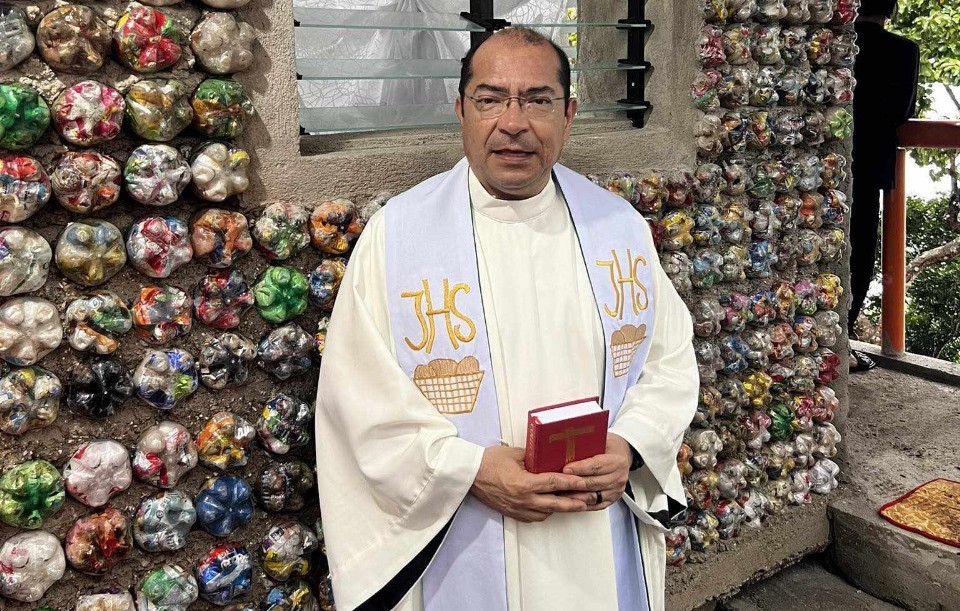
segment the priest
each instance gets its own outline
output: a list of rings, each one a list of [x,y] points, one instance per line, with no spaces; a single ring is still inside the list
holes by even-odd
[[[570,64],[560,48],[533,30],[511,28],[498,32],[465,57],[455,109],[462,128],[465,160],[393,199],[368,224],[354,251],[329,325],[317,396],[316,431],[320,503],[337,609],[390,609],[438,611],[656,611],[664,609],[665,525],[686,501],[675,458],[696,408],[698,384],[689,313],[662,270],[647,223],[625,201],[557,163],[578,105],[570,96]],[[566,465],[562,473],[533,474],[523,469],[527,415],[530,409],[596,396],[610,416],[605,453]]]

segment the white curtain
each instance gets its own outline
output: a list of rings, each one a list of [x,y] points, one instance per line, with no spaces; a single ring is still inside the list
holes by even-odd
[[[469,34],[465,32],[401,30],[331,29],[312,27],[297,28],[297,58],[324,59],[461,59],[469,47]],[[307,108],[321,107],[435,105],[450,103],[456,95],[458,78],[448,79],[328,80],[321,81],[305,80],[299,82],[300,105]],[[455,14],[469,10],[469,0],[295,0],[295,7]],[[514,23],[556,23],[566,21],[565,15],[567,7],[575,7],[577,0],[495,0],[495,15]],[[574,30],[567,28],[545,28],[539,30],[562,46],[568,46],[567,35]]]

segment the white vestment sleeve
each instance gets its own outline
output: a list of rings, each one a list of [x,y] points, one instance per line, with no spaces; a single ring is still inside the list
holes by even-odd
[[[342,282],[327,334],[317,392],[316,435],[319,492],[325,540],[338,610],[349,611],[376,593],[443,529],[468,493],[480,465],[483,448],[458,438],[456,428],[427,401],[397,363],[391,337],[385,281],[383,213],[374,215],[358,242]]]
[[[676,459],[686,431],[694,416],[698,400],[699,378],[692,340],[693,334],[691,317],[687,308],[658,261],[652,261],[654,281],[655,319],[651,346],[640,380],[627,391],[622,407],[610,431],[624,438],[641,456],[645,465],[631,473],[630,479],[634,500],[625,495],[624,499],[642,522],[655,527],[660,526],[647,514],[668,509],[667,496],[685,506],[685,496]]]

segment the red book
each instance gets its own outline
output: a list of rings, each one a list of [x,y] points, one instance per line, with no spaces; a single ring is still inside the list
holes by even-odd
[[[608,413],[600,407],[598,396],[530,410],[528,414],[527,441],[525,456],[525,469],[532,473],[561,472],[566,464],[585,459],[605,452],[608,423]]]

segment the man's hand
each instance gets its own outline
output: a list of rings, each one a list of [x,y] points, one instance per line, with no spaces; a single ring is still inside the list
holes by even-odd
[[[567,494],[568,498],[576,499],[585,502],[591,511],[602,510],[617,502],[624,493],[628,480],[629,470],[633,460],[632,453],[629,444],[622,438],[609,432],[605,453],[566,465],[563,472],[568,475],[582,476],[587,483],[587,492],[578,492]],[[602,501],[598,504],[596,492],[600,492]]]
[[[470,492],[486,505],[504,515],[522,522],[533,522],[545,520],[551,513],[587,511],[587,502],[579,498],[555,494],[559,492],[584,491],[588,489],[585,479],[575,475],[554,473],[533,474],[524,469],[524,449],[504,446],[493,446],[485,449],[479,471]]]

